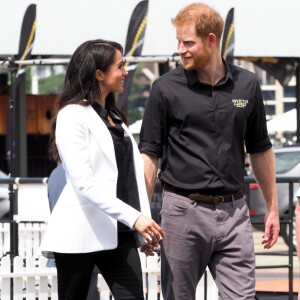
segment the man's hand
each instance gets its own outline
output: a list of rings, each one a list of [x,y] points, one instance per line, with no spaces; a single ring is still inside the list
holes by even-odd
[[[154,256],[154,251],[155,247],[150,243],[148,243],[146,244],[141,247],[141,251],[150,256]]]
[[[272,147],[262,152],[255,153],[250,155],[251,164],[255,178],[261,189],[262,194],[266,202],[267,210],[264,221],[265,223],[265,230],[262,243],[265,249],[270,249],[277,241],[280,229],[279,223],[278,206],[276,187],[275,172],[275,159]]]
[[[267,211],[266,215],[265,216],[265,232],[264,232],[262,244],[264,245],[264,249],[270,249],[277,241],[279,234],[280,229],[278,211]]]

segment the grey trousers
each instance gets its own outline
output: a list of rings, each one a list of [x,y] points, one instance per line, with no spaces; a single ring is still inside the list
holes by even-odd
[[[161,225],[167,235],[162,242],[161,257],[161,280],[163,296],[165,300],[194,300],[197,285],[208,265],[223,300],[253,300],[255,295],[255,257],[252,230],[247,204],[244,198],[227,203],[217,205],[194,202],[188,198],[170,192],[164,191],[161,215]]]

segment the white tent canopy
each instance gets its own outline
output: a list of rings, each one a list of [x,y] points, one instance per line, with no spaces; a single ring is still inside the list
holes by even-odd
[[[137,120],[137,121],[130,125],[129,128],[130,132],[133,134],[139,134],[141,129],[142,121],[143,120]]]
[[[134,8],[141,0],[126,1],[122,0],[108,0],[67,1],[55,0],[48,1],[40,0],[2,0],[1,4],[2,12],[0,20],[0,56],[17,54],[22,21],[27,7],[32,3],[37,4],[36,34],[34,46],[32,51],[32,55],[71,55],[79,44],[86,40],[96,38],[102,38],[115,40],[125,45],[129,21]],[[246,0],[242,1],[234,0],[211,0],[206,2],[218,10],[224,19],[231,8],[235,9],[235,56],[273,56],[300,57],[300,20],[299,16],[300,6],[300,0]],[[150,56],[165,55],[172,55],[176,50],[175,32],[170,20],[184,5],[195,1],[191,0],[149,0],[148,18],[142,55]],[[273,37],[284,37],[284,42],[280,42],[278,38]]]
[[[269,121],[267,123],[268,132],[270,133],[279,132],[296,132],[297,128],[297,124],[296,117],[297,112],[296,109],[293,109],[289,111],[280,115],[278,115],[273,118]]]

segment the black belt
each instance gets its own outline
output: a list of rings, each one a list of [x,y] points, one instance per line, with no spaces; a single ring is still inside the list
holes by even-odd
[[[172,187],[168,185],[165,186],[165,191],[171,192],[188,198],[194,201],[199,202],[215,204],[220,204],[240,199],[244,197],[244,193],[241,190],[237,192],[232,194],[220,195],[208,195],[200,194],[196,192],[192,191],[184,190],[177,188]]]

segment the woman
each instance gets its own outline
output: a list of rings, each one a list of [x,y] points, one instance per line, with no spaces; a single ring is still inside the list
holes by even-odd
[[[58,289],[59,299],[86,299],[90,278],[93,269],[96,264],[116,299],[143,299],[142,275],[137,246],[143,246],[143,250],[150,255],[163,237],[164,233],[158,224],[150,218],[150,211],[144,179],[143,163],[133,138],[125,124],[125,115],[115,107],[114,93],[123,91],[125,77],[128,73],[125,69],[122,55],[123,49],[118,43],[102,40],[92,40],[84,43],[78,47],[71,58],[66,74],[63,90],[56,104],[58,113],[53,123],[53,128],[49,151],[52,158],[61,162],[65,170],[67,183],[50,217],[41,247],[43,255],[55,258],[58,275]]]

